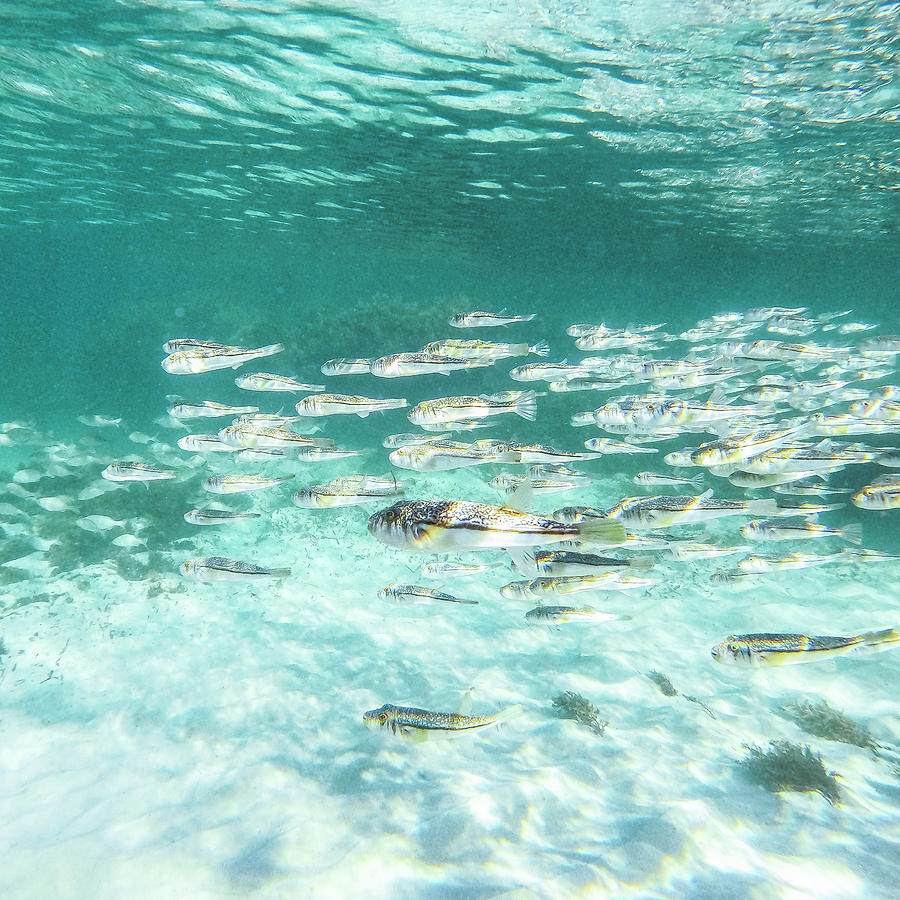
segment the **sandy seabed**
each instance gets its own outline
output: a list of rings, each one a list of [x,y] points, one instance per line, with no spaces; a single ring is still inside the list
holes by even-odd
[[[525,625],[525,605],[502,597],[496,589],[518,576],[507,566],[473,579],[426,582],[417,572],[428,557],[386,548],[366,534],[367,509],[309,511],[292,508],[285,485],[253,499],[263,518],[229,527],[203,529],[163,555],[170,569],[127,581],[107,562],[59,572],[34,555],[12,563],[32,576],[5,589],[0,666],[0,843],[7,848],[0,884],[8,897],[526,897],[606,896],[749,897],[890,897],[900,882],[900,775],[890,756],[806,734],[781,711],[786,699],[824,700],[869,727],[879,744],[900,745],[896,705],[896,653],[765,670],[718,666],[708,649],[728,633],[763,630],[846,633],[900,623],[900,605],[886,565],[834,567],[748,579],[734,588],[709,583],[717,562],[657,564],[661,582],[644,591],[612,592],[590,603],[631,619],[553,629]],[[748,746],[776,739],[810,745],[839,777],[841,803],[832,805],[818,793],[769,793],[745,777],[738,764]],[[462,737],[420,743],[363,727],[362,712],[388,702],[450,712],[470,687],[473,712],[486,714],[519,703],[523,712],[502,726]],[[294,568],[290,578],[262,585],[196,583],[176,574],[185,557],[220,554]],[[480,605],[397,606],[375,596],[391,581],[430,583]],[[468,472],[419,477],[413,494],[493,499],[482,477]],[[563,691],[577,692],[595,704],[609,724],[603,735],[557,715],[551,700]],[[679,693],[666,697],[647,674],[664,671]],[[715,533],[734,542],[738,525],[719,523]],[[132,484],[136,514],[149,489]],[[6,535],[29,531],[29,521],[13,522]]]

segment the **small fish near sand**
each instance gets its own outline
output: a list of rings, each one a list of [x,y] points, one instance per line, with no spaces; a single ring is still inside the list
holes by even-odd
[[[459,712],[449,713],[434,712],[424,709],[386,704],[379,708],[367,711],[363,716],[364,724],[370,728],[388,728],[395,734],[420,740],[424,740],[433,735],[451,735],[475,732],[501,723],[519,712],[520,706],[510,707],[500,712],[484,716],[468,716]]]
[[[618,620],[628,620],[632,617],[598,611],[591,607],[547,606],[541,605],[525,613],[525,619],[528,624],[553,626],[568,623],[591,624],[598,624]]]
[[[290,576],[291,568],[272,568],[262,567],[252,563],[225,557],[198,557],[184,562],[180,568],[181,574],[185,577],[203,581],[253,581],[271,578],[280,579]]]
[[[187,523],[204,526],[209,526],[225,524],[246,519],[257,519],[261,517],[261,513],[247,512],[235,512],[228,510],[212,508],[202,508],[191,510],[183,515]]]
[[[839,656],[872,654],[900,647],[900,630],[892,628],[847,636],[809,636],[801,634],[782,634],[762,633],[731,635],[711,649],[711,654],[715,662],[749,666],[779,666],[803,663]]]

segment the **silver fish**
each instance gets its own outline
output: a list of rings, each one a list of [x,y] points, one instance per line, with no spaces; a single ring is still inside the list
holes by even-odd
[[[186,522],[197,525],[208,526],[223,524],[238,520],[260,518],[262,514],[252,512],[244,513],[212,508],[192,509],[183,515]]]
[[[731,635],[711,649],[711,655],[716,662],[754,666],[777,666],[804,663],[837,656],[874,653],[892,649],[900,644],[900,629],[885,629],[848,636],[809,636],[801,634],[781,634],[763,633]]]
[[[224,557],[200,557],[186,561],[180,566],[180,571],[183,576],[203,581],[226,581],[259,580],[263,578],[282,578],[290,576],[291,568],[266,568],[247,562]]]
[[[379,598],[400,602],[411,603],[419,603],[435,601],[449,602],[466,605],[478,605],[478,601],[457,598],[451,595],[429,588],[416,585],[393,583],[378,591]]]
[[[137,481],[170,480],[176,477],[176,471],[161,469],[141,462],[115,461],[107,466],[101,473],[101,477],[110,481]]]

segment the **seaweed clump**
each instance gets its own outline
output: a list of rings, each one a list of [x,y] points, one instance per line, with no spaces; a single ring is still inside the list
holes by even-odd
[[[821,756],[815,753],[806,745],[799,745],[784,741],[771,741],[769,750],[754,745],[747,747],[748,755],[738,763],[744,773],[756,784],[773,793],[786,791],[805,792],[817,791],[832,805],[837,805],[841,799],[835,772],[826,772]]]
[[[603,735],[610,722],[599,719],[600,711],[584,697],[574,692],[566,691],[553,699],[553,705],[559,717],[574,720],[587,727],[599,735]]]
[[[805,732],[828,740],[857,746],[865,749],[878,750],[878,745],[866,727],[858,723],[840,711],[832,707],[824,700],[818,703],[803,700],[788,703],[783,707],[785,715]]]
[[[678,692],[668,677],[663,673],[656,670],[652,670],[646,674],[650,680],[654,682],[662,694],[669,697],[677,696]]]

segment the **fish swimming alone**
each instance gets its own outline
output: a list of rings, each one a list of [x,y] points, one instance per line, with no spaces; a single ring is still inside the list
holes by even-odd
[[[449,321],[450,325],[457,328],[490,327],[502,326],[513,323],[532,321],[536,316],[535,314],[523,315],[511,315],[504,312],[494,313],[479,311],[474,311],[470,313],[462,313],[453,315]]]
[[[172,353],[163,360],[161,364],[164,370],[170,374],[197,374],[227,368],[237,368],[248,361],[276,354],[284,350],[283,344],[278,343],[254,349],[228,346],[214,349],[193,347]]]
[[[848,636],[809,636],[801,634],[780,634],[762,633],[731,635],[710,650],[714,660],[721,663],[755,666],[777,666],[803,663],[837,656],[876,653],[895,648],[900,644],[900,630],[891,628]]]
[[[417,737],[424,740],[430,733],[460,733],[476,731],[499,723],[510,716],[519,707],[512,707],[489,716],[469,716],[458,713],[441,713],[413,707],[403,707],[386,704],[381,707],[364,713],[363,720],[367,727],[388,727],[395,734]]]

